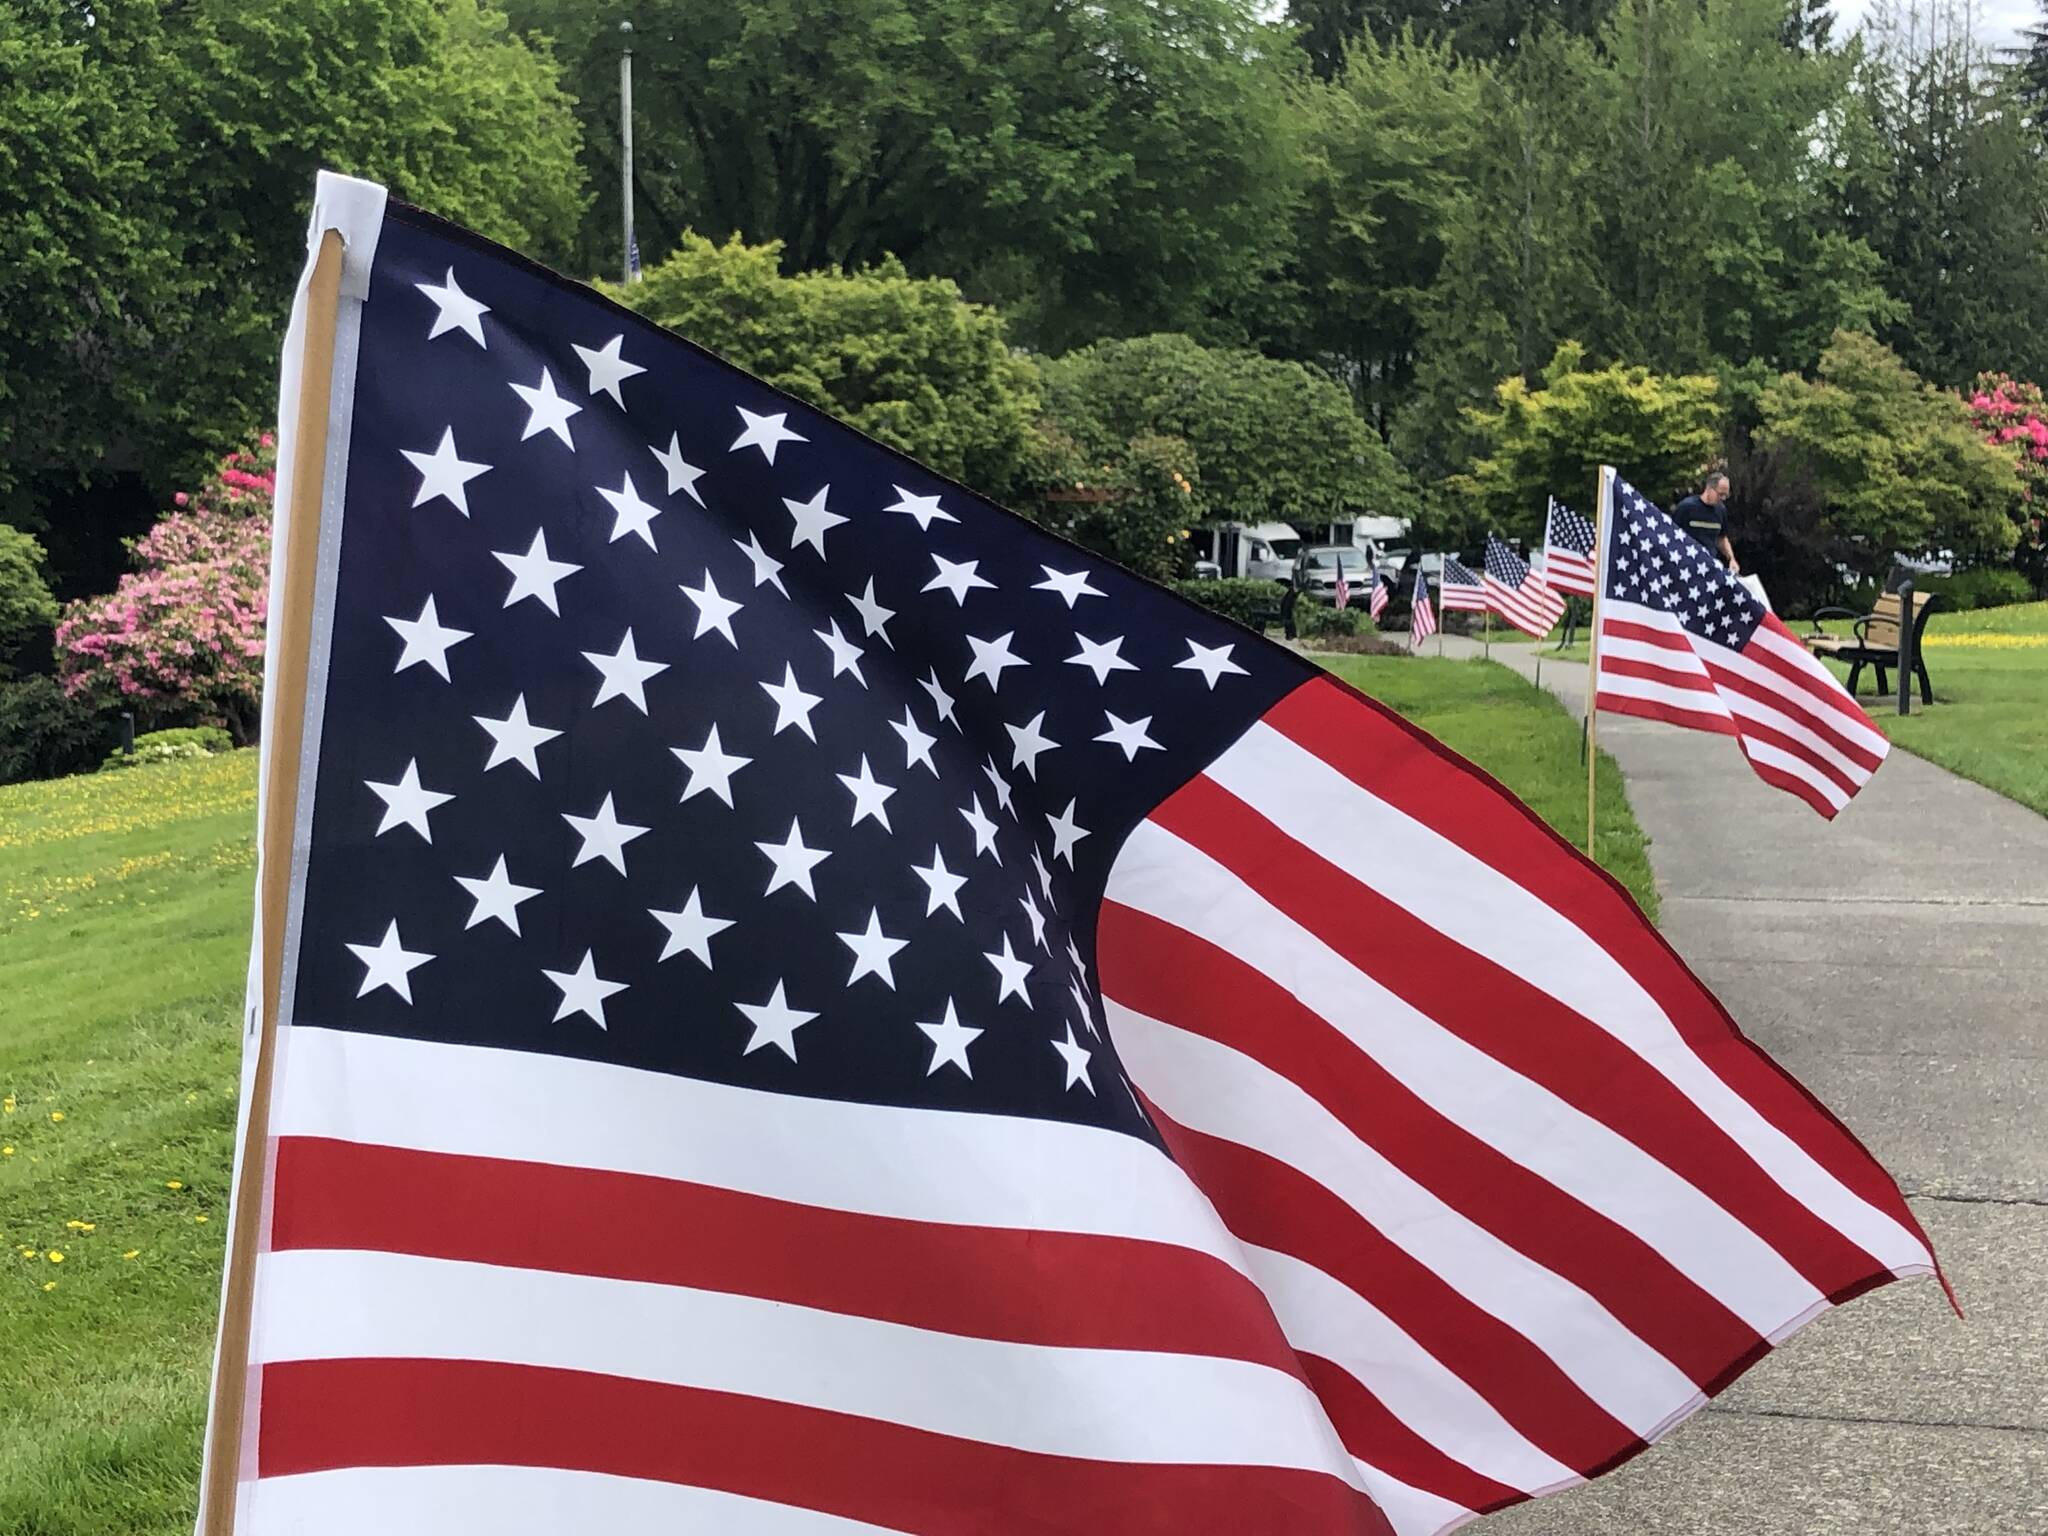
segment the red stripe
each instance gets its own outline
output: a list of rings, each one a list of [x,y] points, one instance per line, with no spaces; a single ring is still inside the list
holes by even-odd
[[[1828,671],[1774,615],[1766,615],[1763,627],[1798,653],[1797,658],[1785,655],[1768,645],[1757,644],[1754,636],[1743,653],[1782,676],[1810,695],[1815,702],[1839,713],[1866,729],[1882,734],[1882,729],[1833,674]]]
[[[1158,809],[1152,818],[1225,863],[1259,894],[1392,992],[1460,1038],[1622,1136],[1742,1220],[1824,1295],[1833,1293],[1869,1274],[1875,1261],[1768,1177],[1714,1119],[1613,1035],[1507,969],[1460,946],[1380,893],[1337,869],[1206,778],[1197,778]],[[1180,1013],[1133,1005],[1149,1015],[1195,1029],[1204,981],[1184,984],[1193,996]],[[1663,1349],[1657,1324],[1633,1322],[1630,1301],[1612,1302],[1596,1285],[1586,1285],[1641,1336]],[[1749,1328],[1731,1317],[1724,1327],[1723,1355],[1754,1342]],[[1281,1033],[1248,1023],[1259,1015],[1248,1008],[1233,1033],[1267,1037]],[[1704,1355],[1705,1375],[1685,1364],[1685,1353],[1664,1352],[1704,1383],[1719,1367]],[[1142,977],[1149,996],[1181,981],[1177,975]],[[1102,922],[1105,936],[1126,909],[1105,901]],[[1099,938],[1100,965],[1112,963],[1108,946]]]
[[[1641,1443],[1627,1427],[1607,1414],[1541,1349],[1426,1268],[1329,1190],[1288,1164],[1243,1146],[1185,1128],[1147,1102],[1147,1110],[1173,1154],[1211,1199],[1234,1235],[1244,1242],[1294,1255],[1364,1295],[1420,1346],[1467,1383],[1533,1444],[1566,1466],[1588,1476],[1640,1449]]]
[[[1850,1132],[1745,1036],[1615,881],[1484,773],[1382,707],[1325,676],[1306,683],[1278,703],[1265,719],[1365,789],[1432,828],[1435,833],[1520,884],[1589,934],[1646,989],[1702,1062],[1841,1183],[1919,1236],[1919,1227],[1894,1183]],[[1643,701],[1621,700],[1626,712]]]
[[[1471,1470],[1420,1436],[1353,1375],[1335,1363],[1311,1354],[1301,1357],[1311,1385],[1354,1456],[1410,1485],[1482,1514],[1524,1500],[1529,1496]]]
[[[1630,640],[1688,654],[1697,654],[1689,638],[1682,630],[1654,625],[1603,614],[1601,625],[1602,636]]]
[[[368,1250],[679,1286],[750,1296],[967,1336],[1062,1347],[1150,1350],[1235,1358],[1302,1375],[1255,1283],[1213,1257],[1164,1243],[1061,1232],[947,1225],[837,1211],[646,1175],[429,1152],[317,1138],[285,1137],[278,1142],[273,1249]]]
[[[1818,774],[1840,789],[1845,798],[1851,797],[1869,776],[1867,772],[1860,777],[1854,777],[1829,761],[1811,745],[1776,727],[1738,714],[1735,718],[1739,737],[1746,742],[1753,741],[1770,745],[1806,763]],[[1752,767],[1757,764],[1752,756]]]
[[[1686,709],[1660,701],[1601,691],[1596,696],[1596,706],[1599,711],[1654,719],[1681,726],[1734,736],[1740,735],[1733,720],[1724,714]],[[1604,674],[1609,670],[1610,661],[1604,655],[1599,663]]]
[[[1803,800],[1826,819],[1833,820],[1841,808],[1832,802],[1810,782],[1775,765],[1761,762],[1750,756],[1750,765],[1759,778],[1775,787],[1795,795]]]
[[[362,1466],[499,1465],[562,1468],[702,1487],[860,1520],[920,1536],[988,1536],[993,1530],[1087,1536],[1109,1531],[1176,1536],[1199,1530],[1264,1533],[1268,1536],[1391,1536],[1392,1528],[1370,1500],[1328,1474],[1280,1468],[1116,1463],[1026,1452],[855,1416],[733,1394],[568,1370],[466,1360],[345,1359],[273,1363],[263,1370],[257,1475],[267,1477]]]
[[[1621,656],[1603,652],[1599,658],[1599,672],[1602,680],[1609,678],[1633,678],[1673,689],[1716,696],[1717,691],[1712,680],[1704,671],[1669,667],[1660,662]]]
[[[1634,1234],[1504,1154],[1421,1099],[1284,988],[1203,940],[1140,912],[1105,901],[1098,934],[1099,965],[1105,997],[1241,1052],[1301,1087],[1360,1139],[1449,1205],[1522,1254],[1587,1291],[1629,1329],[1702,1386],[1762,1341],[1757,1333]],[[1546,1013],[1564,1013],[1532,989],[1418,923],[1397,917],[1374,954],[1351,959],[1372,974],[1390,970],[1389,989],[1428,1015],[1515,1006],[1531,1010],[1500,1015],[1533,1036],[1548,1031]],[[1299,880],[1297,909],[1322,900],[1364,898],[1358,930],[1395,911],[1311,854],[1268,861],[1262,888]],[[1633,1063],[1608,1091],[1620,1097],[1650,1073]],[[1269,839],[1284,844],[1284,833],[1252,815]],[[1488,973],[1470,982],[1457,972],[1468,966]],[[1188,803],[1189,820],[1205,814],[1199,804]]]
[[[1845,736],[1836,724],[1807,708],[1803,697],[1742,675],[1708,658],[1708,671],[1718,687],[1776,710],[1820,737],[1856,766],[1853,770],[1831,765],[1830,774],[1852,792],[1870,777],[1883,760],[1859,741]],[[1806,745],[1799,749],[1804,756],[1813,753],[1815,749]],[[1746,719],[1740,723],[1746,731],[1753,724]]]

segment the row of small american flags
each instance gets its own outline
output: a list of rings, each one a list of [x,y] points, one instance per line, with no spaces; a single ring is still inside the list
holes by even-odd
[[[310,742],[298,818],[284,1003],[237,1199],[260,1201],[248,1373],[223,1373],[229,1490],[201,1514],[209,1534],[645,1533],[1438,1536],[1485,1512],[1583,1482],[1642,1450],[1829,1305],[1935,1262],[1896,1185],[1857,1141],[1748,1041],[1621,890],[1490,778],[1307,661],[1053,537],[596,295],[426,214],[383,203],[350,236],[365,279],[344,306],[305,708]]]

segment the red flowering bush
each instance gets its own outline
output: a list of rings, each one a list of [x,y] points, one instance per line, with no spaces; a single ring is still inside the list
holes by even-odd
[[[2003,373],[1979,373],[1967,401],[1974,421],[1991,443],[2011,446],[2016,451],[2022,487],[2020,505],[2015,515],[2021,530],[2013,561],[2038,593],[2048,587],[2048,401],[2039,385],[2018,381]]]
[[[274,437],[266,432],[253,445],[228,454],[198,491],[176,495],[173,509],[129,548],[135,568],[113,593],[68,604],[55,632],[60,674],[66,692],[135,702],[152,722],[184,718],[220,723],[239,745],[252,741],[259,721],[275,477]]]

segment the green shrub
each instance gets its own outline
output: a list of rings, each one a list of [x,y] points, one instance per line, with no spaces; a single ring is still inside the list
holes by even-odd
[[[0,784],[56,777],[87,770],[104,755],[119,736],[113,716],[80,699],[69,697],[53,677],[37,675],[0,683]]]
[[[200,726],[167,729],[143,734],[135,738],[135,752],[131,755],[117,748],[110,752],[100,766],[102,771],[121,769],[157,763],[202,758],[231,750],[233,743],[228,731],[216,726]]]
[[[1915,578],[1916,589],[1936,593],[1945,599],[1945,606],[1958,610],[1996,607],[2029,601],[2033,595],[2030,584],[2021,572],[2007,567],[1980,567],[1958,571],[1951,575]]]
[[[1298,604],[1295,613],[1296,633],[1303,639],[1361,635],[1372,628],[1366,611],[1359,607],[1337,608],[1333,605],[1305,599]]]
[[[1171,584],[1175,592],[1205,608],[1253,629],[1259,629],[1273,620],[1286,589],[1273,581],[1244,578],[1178,581]]]

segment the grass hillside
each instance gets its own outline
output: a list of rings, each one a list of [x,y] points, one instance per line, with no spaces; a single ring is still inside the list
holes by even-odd
[[[191,1526],[221,1254],[237,1082],[238,1028],[252,894],[255,754],[246,752],[200,761],[0,789],[0,1241],[0,1349],[6,1373],[5,1432],[0,1434],[0,1531],[9,1536],[185,1536]],[[1576,726],[1555,703],[1503,669],[1428,659],[1342,658],[1336,668],[1508,782],[1576,842],[1584,807]],[[1654,900],[1641,836],[1612,772],[1601,799],[1602,855],[1643,902]]]

